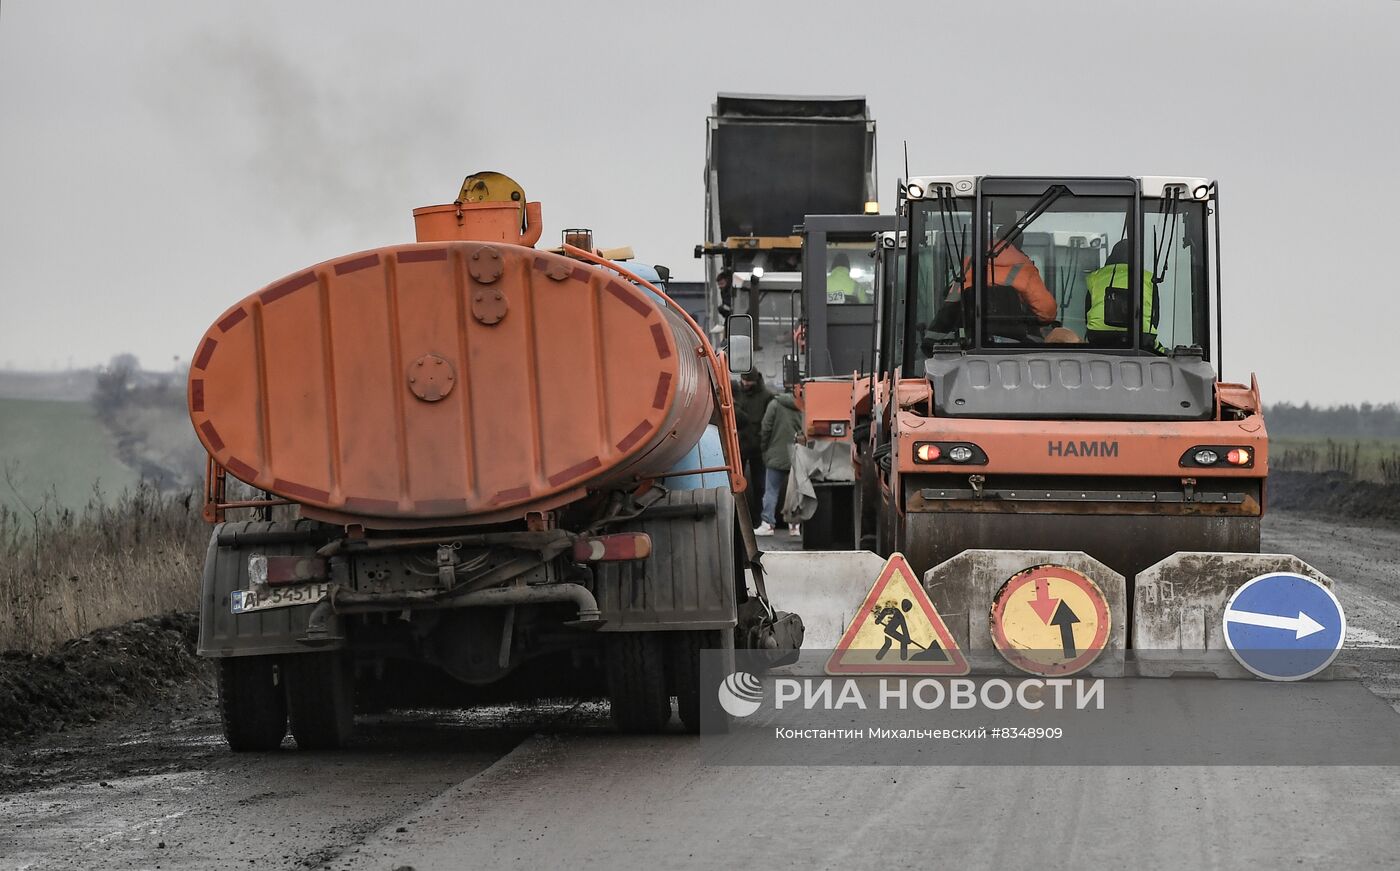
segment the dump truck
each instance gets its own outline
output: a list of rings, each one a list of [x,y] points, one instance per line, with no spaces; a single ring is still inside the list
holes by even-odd
[[[777,96],[718,94],[707,125],[705,181],[705,243],[696,246],[695,256],[705,258],[714,336],[725,333],[723,315],[742,310],[754,316],[756,368],[770,384],[792,387],[806,419],[807,438],[819,453],[808,466],[821,469],[821,480],[803,483],[809,520],[803,524],[803,547],[849,546],[847,531],[851,527],[849,465],[843,460],[850,451],[850,434],[830,433],[829,406],[847,406],[841,384],[816,386],[816,406],[826,417],[812,418],[803,382],[832,375],[849,380],[848,355],[842,350],[853,325],[863,341],[870,325],[865,294],[852,293],[847,315],[832,309],[831,329],[842,336],[826,345],[828,285],[824,241],[821,256],[804,253],[812,231],[808,216],[860,216],[877,211],[876,126],[864,97]],[[850,234],[833,244],[862,248]],[[725,291],[716,286],[722,275],[730,284]],[[869,286],[867,274],[858,287]]]
[[[855,534],[882,556],[903,553],[963,649],[991,648],[1000,601],[1023,574],[1045,564],[1072,566],[1103,589],[1103,647],[1223,652],[1219,614],[1229,593],[1257,575],[1278,570],[1323,576],[1292,555],[1260,554],[1260,520],[1265,508],[1269,445],[1257,379],[1242,384],[1222,378],[1217,183],[1187,177],[1079,178],[948,175],[910,178],[900,189],[898,226],[872,245],[879,289],[869,350],[873,378],[851,393],[850,419],[858,434]],[[822,598],[805,594],[824,555],[791,560],[773,588],[820,605]],[[830,638],[849,620],[849,602],[837,595],[826,613],[803,613],[818,636]],[[1054,607],[1042,591],[1037,608]]]
[[[347,254],[275,280],[223,311],[197,345],[188,382],[189,415],[209,458],[204,511],[214,525],[203,573],[199,652],[216,660],[226,740],[235,751],[276,749],[289,730],[300,748],[340,747],[352,733],[356,688],[406,663],[437,685],[494,686],[567,673],[575,690],[606,692],[618,728],[644,732],[666,729],[675,697],[682,726],[695,731],[713,694],[698,690],[700,652],[752,647],[779,659],[801,645],[801,618],[770,609],[743,500],[729,374],[704,332],[652,282],[596,253],[586,232],[565,231],[565,245],[543,251],[541,206],[505,175],[469,175],[455,202],[415,209],[416,241]]]
[[[728,314],[716,280],[722,272],[732,273],[734,290],[728,307],[755,317],[755,361],[766,378],[776,384],[796,378],[797,329],[802,316],[801,281],[803,239],[799,229],[808,214],[863,214],[869,206],[877,211],[876,125],[863,96],[786,96],[721,93],[716,97],[707,125],[705,177],[705,241],[694,249],[696,258],[705,258],[714,333],[723,333],[722,315]]]

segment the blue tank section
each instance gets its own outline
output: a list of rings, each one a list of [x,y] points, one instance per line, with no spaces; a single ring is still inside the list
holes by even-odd
[[[708,425],[700,439],[682,459],[671,469],[672,473],[699,469],[720,467],[724,465],[723,449],[717,426]],[[719,487],[728,487],[728,476],[722,472],[712,472],[699,475],[687,475],[663,478],[663,486],[673,490],[705,489]],[[642,279],[660,286],[660,276],[651,265],[635,261],[623,261],[621,265]],[[669,301],[644,287],[640,288],[662,306],[670,306]]]
[[[670,471],[671,473],[724,466],[724,461],[722,445],[718,429],[715,425],[708,425],[699,441]],[[724,472],[709,472],[704,474],[669,477],[663,478],[663,485],[669,489],[684,490],[723,487],[728,487],[728,478]]]

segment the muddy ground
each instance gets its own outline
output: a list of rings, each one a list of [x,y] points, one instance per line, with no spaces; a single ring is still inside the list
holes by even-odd
[[[573,733],[606,727],[606,710],[600,706],[540,705],[518,709],[488,708],[469,713],[411,712],[360,718],[354,745],[339,753],[298,753],[289,738],[283,753],[233,756],[223,744],[212,694],[198,686],[189,693],[191,708],[139,712],[8,749],[0,773],[0,798],[0,868],[322,868],[385,824],[491,765],[530,735],[563,729]]]

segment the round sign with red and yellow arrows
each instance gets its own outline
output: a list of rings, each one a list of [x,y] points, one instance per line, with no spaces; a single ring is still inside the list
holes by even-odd
[[[1111,624],[1110,608],[1102,590],[1088,577],[1066,566],[1047,564],[1029,568],[1014,575],[1000,588],[993,601],[989,619],[994,645],[1010,664],[1028,673],[1046,676],[1060,676],[1076,673],[1093,663],[1107,643]]]

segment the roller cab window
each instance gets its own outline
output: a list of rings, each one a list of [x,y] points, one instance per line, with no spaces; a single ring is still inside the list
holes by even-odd
[[[910,279],[916,292],[912,313],[918,360],[938,349],[1004,351],[1022,349],[1103,351],[1164,355],[1179,347],[1202,346],[1207,329],[1207,277],[1204,236],[1206,204],[1172,197],[1152,198],[1074,192],[1065,184],[1050,183],[1033,189],[971,197],[928,200],[911,205],[911,234],[914,246]],[[1134,219],[1141,202],[1141,221]]]

